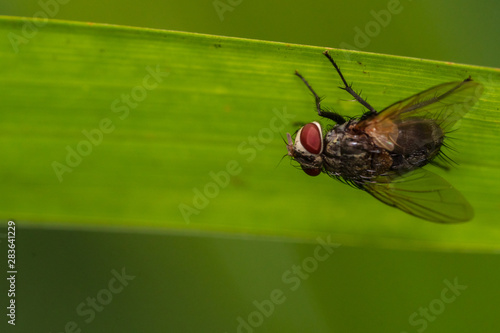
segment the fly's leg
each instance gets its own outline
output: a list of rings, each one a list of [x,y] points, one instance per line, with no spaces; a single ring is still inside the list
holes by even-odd
[[[365,116],[376,115],[377,111],[361,97],[352,89],[352,85],[347,84],[346,80],[342,74],[340,69],[328,52],[329,51],[324,51],[323,53],[328,59],[332,64],[338,73],[344,84],[344,87],[340,87],[340,89],[342,89],[346,91],[354,97],[354,99],[355,99],[369,110],[365,115]]]
[[[304,83],[314,96],[317,110],[319,116],[327,118],[332,120],[338,124],[343,124],[346,120],[340,115],[334,112],[333,112],[322,110],[320,103],[321,103],[321,99],[315,92],[309,84],[304,78],[301,74],[296,71],[295,70],[295,75],[297,75]]]

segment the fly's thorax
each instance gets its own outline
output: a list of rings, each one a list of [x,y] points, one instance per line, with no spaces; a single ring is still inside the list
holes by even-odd
[[[325,169],[330,173],[348,180],[364,180],[373,178],[386,171],[390,168],[392,161],[387,151],[376,146],[371,138],[365,133],[356,130],[355,126],[359,120],[352,120],[344,124],[333,127],[325,136],[324,163]]]
[[[361,158],[365,157],[377,149],[370,138],[364,133],[354,130],[357,120],[352,120],[348,122],[334,127],[325,135],[325,143],[326,145],[324,154],[328,157],[335,158],[339,158],[347,156]]]
[[[340,157],[342,151],[341,147],[346,131],[346,127],[348,123],[343,124],[335,126],[326,133],[324,141],[325,143],[325,154],[329,157]]]

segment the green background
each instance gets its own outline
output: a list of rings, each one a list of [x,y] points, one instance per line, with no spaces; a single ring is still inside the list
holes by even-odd
[[[446,285],[443,281],[456,279],[467,288],[434,319],[429,321],[425,332],[497,332],[496,307],[499,294],[497,286],[499,261],[496,254],[455,253],[401,250],[405,245],[358,246],[339,241],[341,246],[292,292],[282,279],[283,274],[314,254],[317,243],[302,243],[289,238],[234,234],[228,235],[150,230],[110,229],[95,231],[70,227],[72,220],[67,225],[37,226],[35,216],[32,221],[18,220],[18,325],[13,332],[62,332],[67,322],[76,321],[84,332],[237,332],[237,317],[247,317],[256,309],[252,302],[269,299],[272,290],[283,289],[286,299],[254,332],[417,332],[421,325],[411,326],[409,316],[439,298]],[[220,20],[211,2],[98,2],[73,0],[61,6],[56,18],[61,19],[129,25],[332,47],[348,44],[355,46],[355,27],[363,28],[373,19],[369,11],[386,9],[388,1],[344,2],[255,2],[243,1]],[[499,67],[498,20],[499,5],[494,0],[475,3],[463,1],[401,1],[402,12],[392,17],[391,21],[362,51],[399,55],[494,67]],[[122,267],[135,278],[87,325],[75,308],[88,297],[94,297],[109,284],[113,270],[121,271]],[[0,9],[3,15],[31,16],[40,9],[38,2],[0,3]],[[262,189],[295,207],[294,198],[303,186],[315,186],[309,179],[294,187],[295,176],[286,192],[267,188]],[[331,222],[335,223],[335,190],[341,190],[340,184],[321,184],[332,187]],[[290,175],[288,163],[283,163],[272,172]],[[384,221],[375,214],[371,222],[375,227]],[[444,234],[441,226],[431,225],[440,235]],[[200,170],[204,175],[217,168]],[[1,216],[5,221],[16,216]],[[278,219],[281,212],[271,211]],[[302,210],[297,216],[308,216]],[[416,224],[427,222],[412,220]]]

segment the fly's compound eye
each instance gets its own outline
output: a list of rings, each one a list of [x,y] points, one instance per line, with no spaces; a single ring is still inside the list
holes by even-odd
[[[323,138],[321,130],[321,126],[318,122],[314,122],[306,125],[300,129],[295,140],[295,150],[299,151],[303,154],[309,154],[316,155],[320,154],[323,150]]]
[[[297,133],[293,149],[301,154],[304,157],[308,157],[302,161],[298,160],[305,173],[311,176],[318,176],[321,172],[321,163],[321,159],[319,156],[323,150],[323,141],[321,125],[317,122],[313,122],[305,125]],[[311,160],[317,160],[313,162],[311,166]]]
[[[296,145],[298,146],[300,145],[308,153],[316,155],[321,153],[323,149],[323,142],[321,126],[318,122],[313,122],[307,124],[300,129],[297,135],[298,141],[296,138]]]

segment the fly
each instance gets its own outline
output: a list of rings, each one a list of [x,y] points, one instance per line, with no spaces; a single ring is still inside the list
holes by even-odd
[[[446,162],[446,156],[442,151],[446,137],[456,122],[468,112],[478,100],[483,91],[483,86],[469,77],[462,81],[441,84],[393,104],[379,112],[358,95],[346,81],[339,68],[327,50],[324,54],[334,67],[342,80],[344,86],[340,88],[346,91],[369,111],[359,117],[347,118],[335,112],[322,109],[321,99],[301,74],[295,72],[314,96],[318,115],[333,121],[335,125],[324,130],[318,122],[308,123],[297,131],[294,138],[287,132],[287,145],[288,155],[300,164],[305,173],[311,176],[316,176],[323,172],[336,179],[367,192],[380,201],[417,217],[434,222],[443,223],[465,222],[473,218],[473,209],[463,195],[444,179],[432,172],[421,168],[429,163],[447,169],[446,165],[436,161],[437,156]]]

